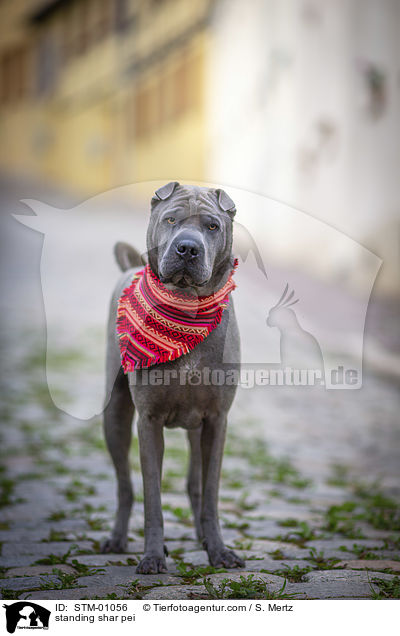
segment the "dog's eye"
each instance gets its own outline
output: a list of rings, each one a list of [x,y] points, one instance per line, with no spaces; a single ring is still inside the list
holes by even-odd
[[[172,225],[175,224],[176,220],[175,217],[172,216],[167,218],[168,223]]]
[[[210,225],[209,223],[208,229],[212,231],[216,230],[217,228],[218,230],[218,225],[216,224],[211,223]]]

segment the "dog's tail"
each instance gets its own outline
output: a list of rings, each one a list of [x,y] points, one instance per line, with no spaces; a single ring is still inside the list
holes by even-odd
[[[139,253],[135,248],[128,244],[123,242],[117,242],[114,247],[114,254],[118,264],[123,272],[131,268],[135,267],[139,267],[146,264]]]

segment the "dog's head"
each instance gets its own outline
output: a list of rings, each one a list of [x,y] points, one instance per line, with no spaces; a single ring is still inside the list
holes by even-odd
[[[177,182],[171,182],[156,190],[151,202],[151,217],[147,234],[147,244],[149,263],[153,271],[164,284],[180,288],[211,288],[232,264],[232,222],[236,211],[234,202],[223,190],[189,185],[181,185]]]

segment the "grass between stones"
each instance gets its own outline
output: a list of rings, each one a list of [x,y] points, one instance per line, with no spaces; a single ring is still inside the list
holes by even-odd
[[[391,580],[386,580],[375,578],[372,579],[372,583],[373,583],[378,587],[377,591],[371,584],[371,595],[372,599],[376,600],[391,599],[400,599],[400,579],[397,575]]]
[[[293,465],[288,458],[275,458],[269,451],[265,440],[258,438],[243,439],[229,431],[224,452],[226,456],[237,456],[248,461],[249,473],[248,477],[253,481],[269,482],[291,486],[291,487],[301,489],[311,485],[311,480],[304,478]],[[231,481],[235,481],[234,476]]]
[[[311,548],[309,553],[308,560],[312,562],[314,569],[323,570],[328,570],[333,568],[339,561],[339,559],[333,558],[328,558],[324,556],[324,551],[321,550],[316,552],[315,548]]]
[[[222,580],[218,586],[214,585],[210,580],[205,578],[203,582],[208,594],[207,598],[214,599],[233,599],[237,600],[254,599],[274,600],[289,599],[293,598],[293,595],[285,593],[286,583],[286,579],[279,591],[271,591],[268,587],[267,583],[261,579],[254,578],[253,574],[246,577],[241,576],[239,581],[231,580],[227,578]]]
[[[286,542],[293,543],[299,546],[299,547],[303,547],[307,542],[312,540],[316,538],[317,536],[314,530],[310,527],[308,523],[304,521],[298,522],[297,520],[294,525],[294,520],[290,519],[291,527],[296,527],[297,529],[291,531],[284,535],[278,535],[277,539]],[[280,526],[285,523],[280,522]]]
[[[374,486],[372,492],[369,486],[356,484],[353,488],[355,492],[358,496],[357,500],[349,500],[340,505],[336,505],[329,507],[325,513],[325,522],[323,528],[329,532],[342,534],[348,538],[361,539],[365,538],[362,531],[356,526],[357,522],[362,521],[377,529],[393,531],[400,531],[400,508],[394,500],[386,496]]]
[[[312,566],[301,567],[297,565],[290,567],[289,565],[285,565],[284,567],[280,569],[269,573],[282,576],[286,579],[291,582],[300,582],[304,581],[304,575],[313,570]],[[263,572],[267,572],[267,570],[260,570]]]
[[[196,567],[189,563],[183,562],[182,561],[177,563],[177,567],[178,573],[186,584],[196,584],[199,578],[207,575],[219,573],[224,573],[228,571],[223,568],[215,568],[211,566]]]

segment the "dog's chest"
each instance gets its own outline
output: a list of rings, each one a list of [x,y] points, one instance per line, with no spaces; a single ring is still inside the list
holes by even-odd
[[[160,421],[165,426],[169,428],[179,427],[190,430],[201,426],[203,420],[224,408],[227,393],[219,386],[213,386],[208,380],[207,368],[199,368],[193,361],[186,360],[184,364],[176,365],[174,369],[154,369],[158,374],[148,374],[148,379],[142,374],[142,379],[149,384],[132,387],[133,398],[140,416]]]
[[[238,340],[236,323],[229,321],[229,313],[225,311],[221,322],[210,334],[207,338],[187,354],[173,361],[131,374],[129,379],[132,396],[140,417],[155,419],[168,428],[181,427],[187,429],[193,429],[201,425],[203,421],[228,410],[233,400],[236,387],[220,379],[224,369],[223,356],[226,338],[231,347],[238,351]],[[230,367],[239,367],[233,363]]]

